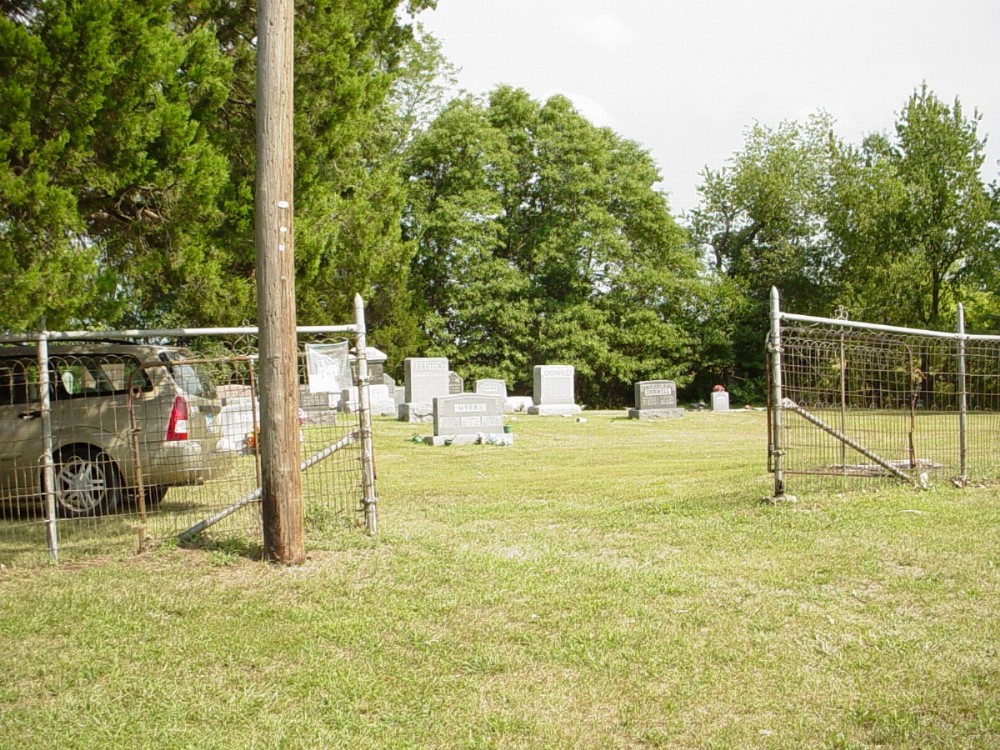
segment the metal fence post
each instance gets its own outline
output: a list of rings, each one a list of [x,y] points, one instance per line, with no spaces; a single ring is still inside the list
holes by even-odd
[[[52,562],[58,563],[59,553],[54,466],[50,389],[48,342],[48,331],[41,331],[39,335],[38,344],[39,390],[43,444],[43,472],[46,502],[46,538],[48,551]]]
[[[778,500],[784,496],[782,416],[782,369],[781,346],[781,315],[778,288],[772,287],[770,294],[770,339],[772,395],[772,452],[774,472],[774,499]]]
[[[359,293],[354,298],[356,334],[356,355],[359,401],[359,410],[361,449],[361,472],[363,497],[362,501],[366,529],[370,535],[375,536],[378,532],[378,503],[375,483],[374,454],[371,424],[371,406],[366,348],[366,326],[363,300]]]
[[[964,482],[968,479],[967,468],[967,408],[966,357],[966,340],[964,310],[963,306],[960,302],[957,306],[958,330],[958,353],[957,370],[959,382],[959,437],[960,481]]]

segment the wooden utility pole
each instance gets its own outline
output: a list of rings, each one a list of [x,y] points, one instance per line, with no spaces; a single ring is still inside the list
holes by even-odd
[[[260,431],[262,510],[265,557],[288,564],[300,564],[305,560],[301,478],[299,469],[298,364],[293,243],[293,95],[294,0],[258,0],[256,142],[255,243],[260,363],[261,427]]]

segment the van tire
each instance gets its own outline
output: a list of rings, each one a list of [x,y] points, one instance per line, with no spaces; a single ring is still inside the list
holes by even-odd
[[[156,486],[149,486],[144,488],[144,503],[147,510],[160,504],[169,488],[164,485],[158,485]]]
[[[115,511],[121,499],[122,485],[118,469],[109,455],[91,445],[67,447],[57,455],[54,462],[54,482],[57,507],[61,515],[68,517],[79,517],[92,516]]]

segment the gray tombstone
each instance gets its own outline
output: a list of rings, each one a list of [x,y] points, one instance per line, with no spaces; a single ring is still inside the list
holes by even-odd
[[[299,386],[299,406],[307,421],[312,424],[330,425],[336,423],[336,405],[339,400],[339,395],[333,398],[335,394],[324,392],[311,392],[307,386]]]
[[[729,396],[728,392],[721,391],[711,393],[711,405],[713,411],[729,411],[730,407]]]
[[[452,444],[466,444],[493,439],[501,439],[503,435],[503,421],[501,401],[497,397],[480,394],[465,393],[435,398],[433,412],[434,438],[425,438],[426,442],[438,445],[448,442]]]
[[[384,370],[388,355],[374,347],[369,346],[365,348],[370,383],[378,384],[382,381],[384,374]]]
[[[307,411],[312,410],[319,410],[328,408],[328,394],[324,392],[317,393],[313,393],[305,386],[299,386],[299,406]]]
[[[433,417],[433,400],[438,397],[449,395],[449,370],[447,358],[405,358],[404,363],[404,396],[398,410],[398,418],[402,421],[415,422],[431,421]]]
[[[449,371],[448,375],[449,379],[449,394],[452,395],[459,394],[464,392],[464,379],[453,371]]]
[[[342,390],[338,408],[341,413],[354,413],[358,411],[360,407],[359,392],[358,386],[353,386]]]
[[[447,358],[405,358],[404,367],[405,402],[431,402],[435,397],[449,395],[449,371]]]
[[[391,387],[383,384],[374,384],[369,386],[370,406],[372,415],[383,416],[396,416],[397,412],[396,405],[391,392]]]
[[[499,398],[504,412],[506,413],[514,410],[507,402],[507,389],[505,381],[501,379],[480,379],[475,382],[474,392],[478,394],[489,395]]]
[[[677,408],[676,386],[674,381],[664,380],[654,380],[650,381],[642,381],[635,383],[635,408],[628,410],[629,419],[652,419],[678,417],[683,415],[683,409]]]
[[[574,387],[575,370],[571,365],[540,365],[533,368],[533,404],[528,409],[528,414],[543,415],[572,415],[581,413],[581,407],[575,404]]]

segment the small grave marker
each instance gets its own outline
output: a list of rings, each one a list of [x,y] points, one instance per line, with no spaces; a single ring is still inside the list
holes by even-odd
[[[729,411],[730,409],[729,393],[724,391],[716,391],[711,394],[711,405],[713,411]]]

